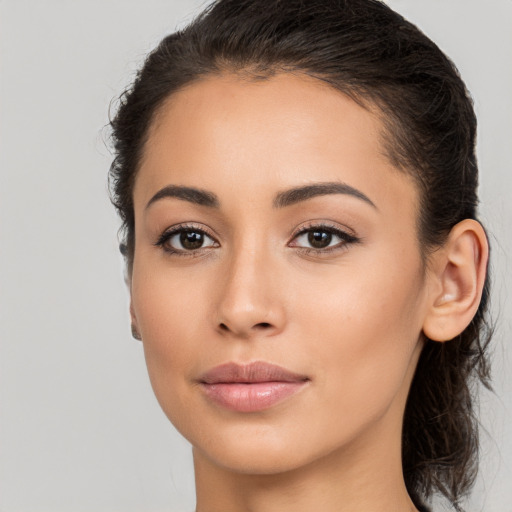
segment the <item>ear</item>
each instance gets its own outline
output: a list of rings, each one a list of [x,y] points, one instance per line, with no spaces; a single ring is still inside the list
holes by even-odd
[[[486,276],[489,249],[486,235],[482,226],[475,220],[465,219],[453,227],[445,244],[432,255],[429,267],[429,278],[430,284],[428,308],[423,327],[424,334],[432,340],[441,342],[453,339],[461,333],[471,322],[479,307]]]
[[[133,305],[133,303],[130,299],[130,309],[129,307],[131,322],[131,328],[132,336],[139,341],[142,340],[138,326],[138,324]]]

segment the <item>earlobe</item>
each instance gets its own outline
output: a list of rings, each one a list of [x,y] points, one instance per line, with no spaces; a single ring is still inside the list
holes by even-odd
[[[138,324],[136,316],[134,310],[132,301],[130,301],[130,309],[129,307],[131,322],[131,330],[133,338],[140,341],[142,340],[142,338],[138,328]]]
[[[459,335],[469,324],[473,318],[479,306],[486,277],[488,254],[488,244],[484,229],[477,221],[470,219],[465,219],[453,227],[444,246],[433,255],[430,269],[431,291],[428,308],[423,327],[423,332],[429,339],[440,342],[450,340]]]

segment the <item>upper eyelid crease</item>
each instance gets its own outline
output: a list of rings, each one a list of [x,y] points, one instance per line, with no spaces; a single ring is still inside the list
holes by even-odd
[[[334,235],[343,240],[345,244],[350,243],[356,243],[362,241],[359,237],[352,233],[348,231],[329,224],[314,224],[302,228],[293,235],[292,241],[305,234],[312,231],[321,231],[329,233]],[[320,252],[322,249],[319,249]]]
[[[296,230],[292,235],[292,239],[300,235],[313,230],[318,230],[341,234],[355,238],[356,238],[354,234],[350,233],[351,230],[347,228],[342,228],[330,223],[310,221],[310,222]],[[194,231],[201,232],[213,239],[216,237],[206,229],[192,224],[185,223],[169,227],[163,231],[159,238],[168,237],[182,231]]]
[[[349,236],[356,237],[356,236],[352,229],[345,226],[341,227],[337,224],[335,224],[330,221],[309,221],[304,224],[293,233],[292,236],[295,237],[301,234],[315,229],[320,230],[343,234]]]
[[[159,236],[157,240],[154,245],[160,245],[164,241],[177,234],[184,231],[191,231],[200,232],[207,236],[213,240],[217,243],[219,243],[214,235],[208,230],[202,227],[196,226],[192,224],[185,223],[169,227],[162,232]]]

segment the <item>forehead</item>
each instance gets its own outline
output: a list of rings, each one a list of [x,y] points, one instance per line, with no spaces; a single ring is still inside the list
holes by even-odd
[[[402,172],[394,168],[386,156],[383,143],[383,125],[376,113],[359,105],[346,95],[319,80],[307,76],[286,73],[261,81],[257,81],[234,75],[209,76],[191,84],[171,96],[159,109],[150,128],[135,187],[135,201],[148,201],[157,190],[171,184],[188,185],[222,192],[236,187],[236,197],[253,201],[259,196],[263,197],[281,189],[317,181],[342,181],[361,190],[370,197],[374,196],[392,202],[403,200],[406,193],[414,204],[416,191],[410,179]]]

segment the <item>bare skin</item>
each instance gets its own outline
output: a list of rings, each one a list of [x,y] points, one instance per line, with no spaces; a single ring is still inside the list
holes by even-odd
[[[193,446],[197,494],[197,512],[361,512],[416,512],[404,484],[401,461],[401,426],[407,395],[422,346],[422,330],[441,340],[471,320],[471,307],[452,309],[441,318],[440,307],[467,299],[471,288],[476,303],[487,253],[477,223],[461,226],[453,240],[468,267],[466,275],[459,274],[462,264],[450,262],[450,250],[441,251],[431,270],[424,267],[416,230],[418,193],[411,179],[391,165],[382,150],[380,119],[345,96],[314,79],[286,74],[259,83],[229,75],[202,79],[172,96],[161,108],[151,128],[134,189],[136,244],[131,287],[131,320],[142,336],[149,375],[156,395],[166,415]],[[200,376],[227,361],[243,365],[256,361],[269,362],[306,377],[299,391],[265,409],[251,412],[230,409],[210,399]],[[276,195],[299,186],[342,183],[344,188],[291,200],[276,201]],[[198,203],[168,187],[187,187],[209,192],[210,204]],[[183,246],[183,232],[193,236],[199,246]],[[322,238],[326,246],[311,245]]]

